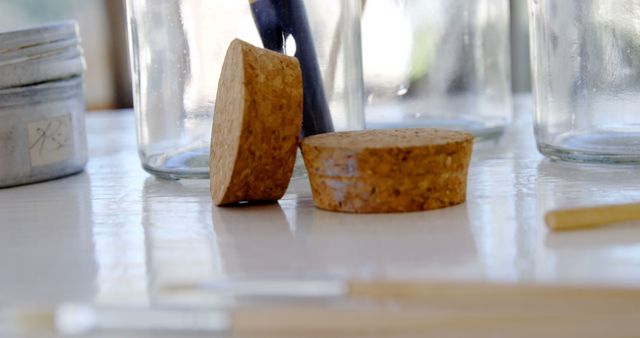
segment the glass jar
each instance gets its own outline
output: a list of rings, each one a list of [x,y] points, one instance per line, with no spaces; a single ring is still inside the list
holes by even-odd
[[[535,132],[539,150],[549,158],[575,161],[616,162],[640,162],[640,115],[638,109],[640,102],[640,27],[638,23],[640,0],[529,0],[531,16],[531,43],[535,106]]]
[[[367,97],[366,119],[368,128],[403,127],[440,127],[472,132],[479,138],[487,138],[500,135],[511,119],[512,105],[509,30],[509,0],[368,0],[363,10],[363,43],[365,90]]]
[[[212,120],[219,76],[227,48],[234,38],[239,38],[258,46],[264,46],[290,54],[312,59],[309,67],[318,73],[305,74],[305,100],[309,94],[331,111],[327,131],[334,127],[338,130],[364,129],[359,19],[360,15],[359,0],[326,1],[320,0],[266,0],[244,1],[208,0],[127,0],[131,58],[134,77],[134,93],[139,151],[143,167],[148,171],[160,177],[172,179],[209,177],[209,161]],[[263,13],[258,6],[266,4],[297,5],[296,10],[306,14],[305,20],[310,28],[311,39],[296,42],[297,29],[293,34],[278,31],[281,41],[269,40],[270,27],[260,20]],[[305,125],[305,130],[314,128],[310,122]]]

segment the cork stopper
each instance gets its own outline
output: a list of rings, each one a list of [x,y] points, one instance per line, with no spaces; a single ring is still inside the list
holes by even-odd
[[[219,83],[214,117],[211,150],[211,191],[213,200],[216,205],[225,205],[247,201],[276,201],[284,195],[292,175],[301,128],[303,98],[302,77],[298,61],[294,58],[253,46],[236,38],[230,45],[223,66]]]
[[[303,139],[302,149],[307,169],[309,173],[315,205],[320,208],[333,211],[364,213],[402,212],[428,210],[446,207],[462,203],[466,200],[466,189],[468,169],[473,145],[473,138],[471,134],[446,130],[430,129],[393,129],[325,134]]]

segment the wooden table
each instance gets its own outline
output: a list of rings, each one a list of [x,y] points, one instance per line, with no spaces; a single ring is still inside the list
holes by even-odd
[[[293,182],[289,192],[279,204],[242,208],[215,208],[210,201],[208,181],[165,181],[156,179],[141,169],[135,144],[134,117],[130,111],[90,114],[87,119],[91,158],[86,171],[82,174],[51,182],[0,190],[0,307],[20,303],[95,302],[101,304],[161,304],[167,301],[156,290],[166,283],[208,281],[222,278],[263,277],[321,277],[416,278],[522,283],[609,285],[640,285],[640,225],[632,224],[576,233],[550,233],[543,224],[543,214],[550,208],[608,203],[640,201],[640,168],[631,166],[585,165],[552,162],[543,158],[536,150],[532,133],[530,100],[520,98],[515,121],[500,142],[487,142],[477,145],[470,173],[468,203],[439,211],[386,215],[354,215],[325,212],[314,208],[307,182],[303,179]]]

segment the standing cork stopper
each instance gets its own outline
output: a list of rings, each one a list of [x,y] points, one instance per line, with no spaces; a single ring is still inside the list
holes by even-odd
[[[311,182],[314,201],[317,207],[326,210],[359,213],[382,213],[418,211],[436,209],[465,203],[468,171],[473,145],[473,138],[471,134],[459,132],[433,129],[395,129],[393,130],[375,130],[326,134],[305,138],[302,143],[302,151]]]
[[[302,122],[302,110],[303,100],[302,77],[298,61],[294,58],[253,46],[236,38],[230,45],[223,66],[218,88],[213,125],[211,152],[211,191],[213,200],[216,205],[224,205],[247,201],[276,201],[283,196],[288,186],[293,170]]]

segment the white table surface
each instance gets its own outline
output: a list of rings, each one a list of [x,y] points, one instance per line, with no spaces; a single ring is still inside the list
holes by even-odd
[[[22,303],[52,303],[70,301],[148,304],[162,303],[163,299],[155,290],[164,283],[200,281],[239,277],[365,277],[495,281],[513,283],[640,285],[640,224],[626,224],[598,230],[570,233],[550,233],[543,224],[543,215],[550,208],[608,203],[640,201],[640,172],[638,167],[555,163],[545,159],[536,151],[532,133],[529,101],[520,99],[515,121],[501,141],[477,144],[470,172],[467,204],[439,211],[384,215],[355,215],[325,212],[314,208],[307,183],[303,180],[294,181],[289,192],[279,204],[241,208],[215,208],[210,201],[208,181],[166,181],[155,179],[140,168],[135,143],[134,120],[131,112],[89,114],[87,119],[91,158],[86,171],[82,174],[51,182],[0,190],[0,306]]]

